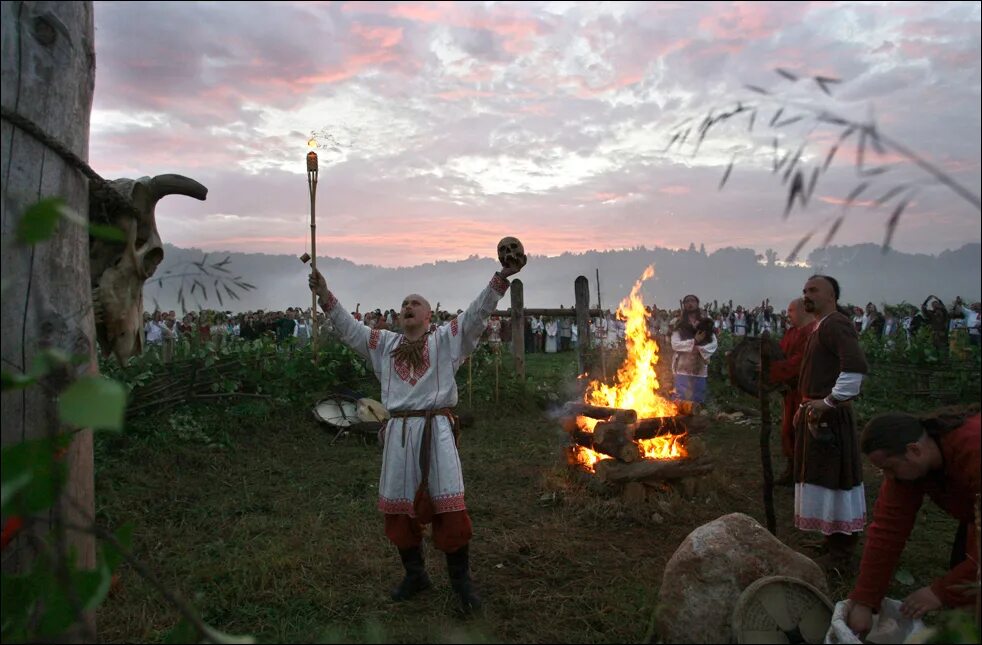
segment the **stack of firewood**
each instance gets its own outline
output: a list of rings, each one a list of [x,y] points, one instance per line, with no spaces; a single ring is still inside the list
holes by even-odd
[[[626,499],[643,500],[646,496],[646,488],[664,488],[664,482],[699,478],[713,471],[713,463],[706,453],[704,444],[698,435],[707,429],[709,421],[706,417],[681,416],[638,419],[635,411],[573,403],[569,403],[564,406],[560,420],[573,445],[585,447],[610,457],[594,464],[594,477],[605,485],[622,488]],[[677,459],[645,459],[636,440],[656,438],[667,435],[679,436],[684,442],[686,457]],[[576,418],[581,416],[599,420],[592,432],[579,428]]]

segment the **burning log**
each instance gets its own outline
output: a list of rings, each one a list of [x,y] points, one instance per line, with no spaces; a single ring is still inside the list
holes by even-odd
[[[610,423],[622,426],[632,440],[649,439],[665,435],[698,434],[708,429],[709,421],[706,417],[655,417],[634,422],[612,419]],[[568,416],[562,416],[559,421],[563,430],[573,435],[575,440],[581,437],[593,436],[589,431],[585,432],[578,426],[576,417]],[[590,443],[583,443],[577,440],[578,444],[590,448]]]
[[[597,462],[594,466],[596,475],[600,481],[607,483],[616,483],[635,482],[649,480],[668,480],[689,478],[707,474],[713,470],[713,464],[711,460],[704,458],[698,459],[672,460],[644,460],[633,463],[622,463],[616,460],[604,460]]]
[[[636,410],[605,407],[573,402],[575,403],[566,403],[563,410],[564,416],[575,419],[578,416],[586,417],[603,421],[612,421],[631,424],[637,422],[637,415]]]
[[[624,424],[608,423],[597,423],[593,433],[578,429],[571,431],[570,436],[574,443],[619,460],[629,463],[639,460],[641,456],[640,449],[627,435]],[[608,425],[617,427],[611,429],[605,429]]]
[[[594,441],[594,433],[574,427],[573,429],[568,430],[571,439],[574,444],[588,448],[593,449]]]
[[[562,415],[571,417],[582,416],[594,419],[616,421],[616,422],[632,424],[637,421],[637,414],[635,410],[597,406],[575,402],[570,402],[565,404]]]
[[[649,439],[667,435],[681,435],[689,433],[690,437],[685,445],[698,444],[691,436],[693,432],[697,433],[708,425],[708,421],[699,417],[664,417],[640,420],[636,425],[616,422],[599,422],[591,432],[565,424],[564,429],[568,432],[573,443],[628,463],[633,463],[641,458],[640,450],[634,442],[638,440]],[[700,450],[698,454],[689,455],[695,458],[705,450]]]
[[[623,434],[626,440],[633,441],[645,439],[650,439],[666,435],[678,435],[699,433],[708,427],[708,421],[701,417],[658,417],[647,419],[642,419],[636,423],[612,421],[596,425],[591,436],[594,443],[603,443],[616,434]],[[569,424],[564,424],[564,429],[579,437],[588,435],[574,426],[570,428]],[[577,440],[578,445],[590,446]]]
[[[617,459],[626,463],[632,463],[641,459],[641,451],[630,435],[629,426],[623,423],[613,422],[601,422],[594,428],[593,437],[593,449],[598,452],[615,457]]]

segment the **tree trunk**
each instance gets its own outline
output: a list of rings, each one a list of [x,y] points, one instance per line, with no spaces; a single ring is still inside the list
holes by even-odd
[[[4,370],[28,372],[37,353],[46,347],[89,358],[78,370],[50,376],[42,385],[2,392],[2,442],[3,446],[56,434],[61,430],[56,398],[79,374],[97,372],[89,267],[89,240],[86,228],[61,219],[52,237],[32,247],[16,244],[16,229],[27,208],[45,197],[58,197],[83,218],[88,216],[88,187],[86,178],[46,146],[4,118],[0,127],[0,171],[2,178],[2,258],[0,262],[3,286],[1,347]],[[2,100],[4,109],[27,118],[82,159],[87,159],[90,115],[95,72],[92,2],[3,2],[2,7]],[[79,432],[65,455],[69,471],[65,493],[56,510],[67,523],[87,524],[94,515],[92,432]],[[95,545],[92,536],[68,532],[68,547],[76,550],[78,566],[90,568],[95,566]],[[22,571],[33,558],[25,538],[9,546],[2,569],[6,572]]]

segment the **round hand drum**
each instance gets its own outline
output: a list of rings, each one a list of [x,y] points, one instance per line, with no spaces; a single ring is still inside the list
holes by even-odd
[[[347,428],[360,421],[357,412],[357,400],[339,395],[334,395],[330,397],[317,402],[313,409],[314,416],[319,421],[337,429]]]
[[[760,367],[760,352],[762,339],[757,337],[743,339],[732,351],[727,354],[727,359],[731,384],[749,394],[753,396],[758,396],[758,386]],[[771,361],[781,360],[785,358],[778,342],[771,337],[768,341]],[[768,385],[768,390],[773,391],[783,387],[779,384]]]

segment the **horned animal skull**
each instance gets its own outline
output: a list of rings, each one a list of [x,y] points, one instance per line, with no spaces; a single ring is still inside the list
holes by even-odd
[[[499,241],[497,248],[499,261],[503,267],[520,269],[524,267],[527,262],[527,260],[522,243],[516,237],[505,237]]]
[[[90,207],[90,218],[114,225],[125,233],[125,243],[93,237],[89,239],[90,271],[97,339],[104,355],[115,354],[120,362],[143,351],[143,286],[145,281],[154,274],[164,254],[155,219],[155,206],[160,199],[170,194],[180,194],[204,200],[208,189],[196,181],[182,175],[166,174],[137,179],[120,179],[110,182],[113,188],[132,201],[139,213],[136,219],[130,213],[109,211],[102,202],[91,202]]]

